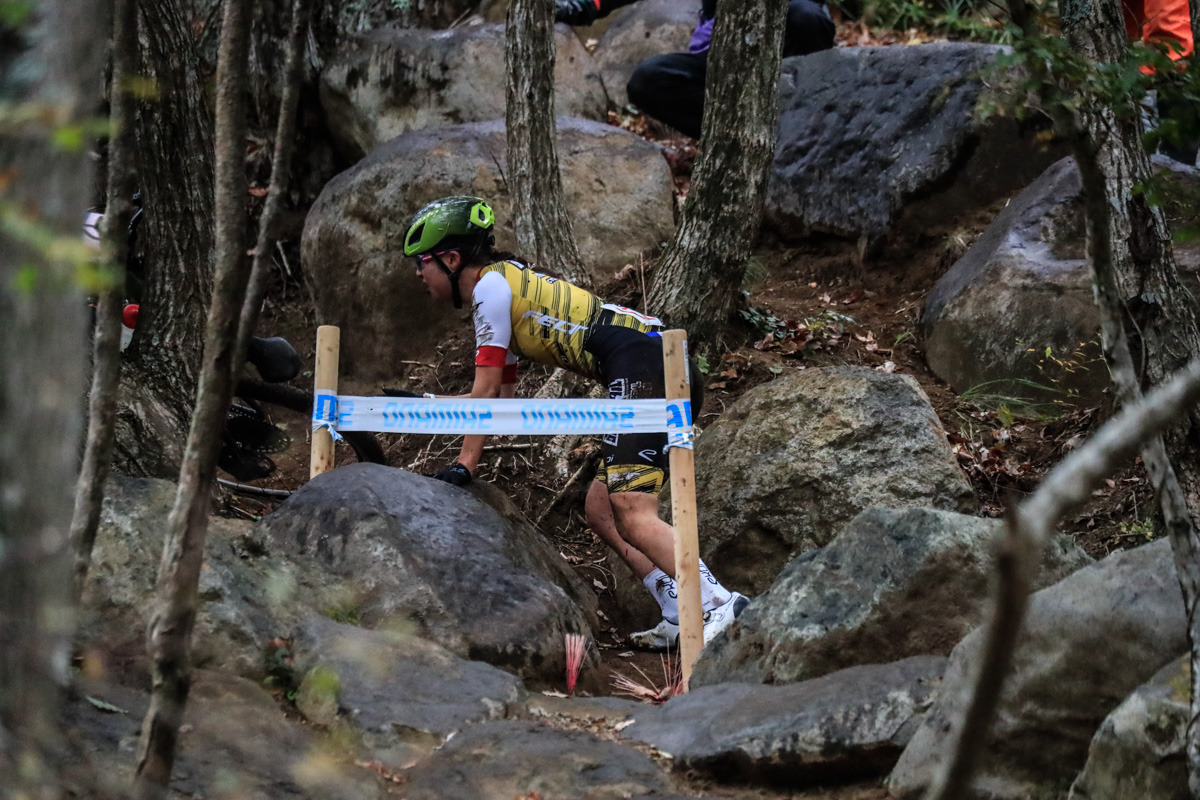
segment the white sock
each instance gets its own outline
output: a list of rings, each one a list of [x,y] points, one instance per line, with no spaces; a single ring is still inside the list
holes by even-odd
[[[641,581],[647,589],[653,595],[660,607],[663,617],[674,623],[678,623],[678,609],[676,585],[674,580],[661,569],[656,568]]]
[[[732,598],[732,594],[714,577],[701,558],[699,563],[702,609],[706,611],[710,611],[728,602]]]

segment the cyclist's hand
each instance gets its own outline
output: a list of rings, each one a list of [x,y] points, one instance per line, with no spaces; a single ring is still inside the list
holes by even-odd
[[[555,0],[555,22],[561,22],[576,26],[584,26],[592,24],[600,14],[595,0]]]
[[[412,398],[420,397],[423,395],[408,390],[391,387],[381,387],[382,391],[385,396],[395,397]]]
[[[464,486],[470,483],[472,479],[472,475],[469,469],[460,463],[456,463],[430,476],[436,480],[443,481],[455,486]]]

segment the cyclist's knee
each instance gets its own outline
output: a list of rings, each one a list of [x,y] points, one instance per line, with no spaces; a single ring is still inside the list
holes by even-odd
[[[825,5],[814,0],[791,0],[788,6],[784,53],[785,57],[808,54],[832,48],[834,44],[835,26]]]

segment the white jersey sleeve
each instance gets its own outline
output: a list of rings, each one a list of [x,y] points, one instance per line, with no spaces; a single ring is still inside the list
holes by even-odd
[[[488,272],[483,275],[475,285],[472,295],[472,308],[476,339],[476,364],[499,366],[515,361],[514,355],[508,352],[512,337],[511,316],[512,292],[505,278],[498,272]],[[505,356],[499,364],[495,363],[501,351]],[[485,348],[495,348],[498,350],[485,350]]]

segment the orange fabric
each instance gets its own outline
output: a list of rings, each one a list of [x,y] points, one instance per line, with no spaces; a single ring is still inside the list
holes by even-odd
[[[1191,56],[1194,46],[1189,7],[1187,0],[1123,0],[1123,14],[1128,36],[1140,38],[1148,44],[1160,44],[1172,59],[1177,60]]]

